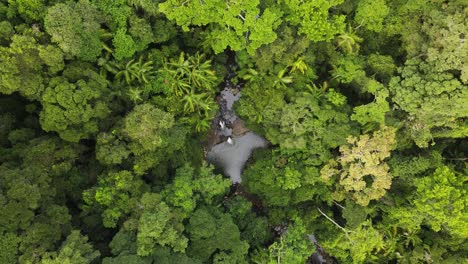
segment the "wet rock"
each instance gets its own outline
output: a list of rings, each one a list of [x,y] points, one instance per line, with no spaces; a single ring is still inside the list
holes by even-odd
[[[235,136],[241,136],[245,134],[250,131],[245,125],[244,121],[240,120],[241,119],[236,119],[232,124],[232,134]]]
[[[267,140],[252,132],[246,127],[243,121],[238,118],[233,108],[234,103],[240,99],[241,95],[240,87],[233,84],[228,80],[235,75],[231,75],[225,81],[224,88],[216,99],[219,106],[217,114],[212,124],[212,128],[208,135],[206,150],[206,159],[211,163],[218,167],[223,169],[225,175],[229,176],[234,184],[241,183],[241,172],[254,149],[267,147],[269,143]]]

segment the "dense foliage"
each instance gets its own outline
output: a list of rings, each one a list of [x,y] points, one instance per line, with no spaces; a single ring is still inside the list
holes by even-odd
[[[0,263],[138,264],[153,263],[267,263],[302,264],[318,249],[329,263],[462,263],[468,259],[468,145],[468,7],[464,0],[279,0],[0,0]],[[204,160],[203,145],[219,106],[215,99],[225,78],[242,88],[242,96],[234,109],[250,128],[270,141],[270,148],[256,151],[243,173],[242,186],[231,187],[231,181]]]

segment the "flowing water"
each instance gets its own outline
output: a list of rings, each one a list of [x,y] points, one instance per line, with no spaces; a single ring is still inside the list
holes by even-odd
[[[239,87],[235,87],[227,80],[225,87],[221,92],[219,98],[219,111],[213,126],[213,135],[216,139],[215,142],[222,142],[211,147],[206,156],[208,161],[224,171],[225,175],[230,177],[233,184],[242,182],[241,173],[246,163],[254,150],[258,148],[263,148],[268,146],[268,141],[246,128],[241,120],[237,117],[233,108],[234,103],[240,98],[241,94]]]
[[[215,119],[212,125],[212,129],[209,134],[208,146],[208,151],[206,155],[206,159],[217,167],[223,170],[224,174],[230,178],[233,184],[239,184],[243,181],[241,175],[244,167],[254,150],[260,148],[265,148],[269,146],[269,142],[262,137],[251,131],[245,126],[243,121],[237,117],[233,108],[234,103],[240,99],[241,95],[240,87],[232,84],[228,79],[233,77],[234,71],[230,70],[230,74],[227,77],[224,88],[220,93],[217,99],[219,106],[219,110]],[[316,247],[317,251],[313,253],[307,262],[309,264],[319,264],[326,263],[323,256],[324,251],[318,246],[314,235],[309,235],[310,242]]]

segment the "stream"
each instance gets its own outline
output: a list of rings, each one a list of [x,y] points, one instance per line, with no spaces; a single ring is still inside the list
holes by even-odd
[[[225,79],[223,89],[217,97],[216,100],[219,106],[218,112],[212,123],[211,129],[208,134],[208,139],[206,147],[207,152],[206,157],[207,161],[223,171],[224,175],[229,177],[233,185],[237,187],[241,187],[242,179],[242,171],[254,150],[267,147],[271,144],[266,139],[248,129],[240,118],[236,114],[233,108],[234,103],[240,99],[241,95],[241,89],[240,85],[234,85],[230,80],[235,74],[231,65],[235,64],[228,64],[228,75]],[[333,263],[333,261],[328,262],[323,257],[328,255],[318,246],[317,241],[314,235],[311,234],[307,237],[317,250],[307,259],[307,264],[312,264]]]
[[[240,184],[242,181],[241,173],[246,163],[255,149],[264,148],[269,147],[269,142],[265,139],[247,128],[242,120],[238,118],[232,108],[235,102],[240,99],[241,93],[239,87],[233,87],[229,81],[225,81],[225,86],[218,97],[219,110],[217,115],[213,122],[211,131],[210,132],[211,144],[206,155],[206,159],[217,167],[223,170],[224,174],[230,178],[233,184]],[[308,238],[315,247],[317,251],[312,254],[306,264],[312,264],[333,263],[331,262],[326,262],[323,256],[327,254],[318,246],[317,241],[314,235],[308,235]]]
[[[243,121],[237,117],[233,108],[234,103],[240,99],[241,93],[239,86],[235,86],[227,79],[224,87],[217,99],[219,106],[219,110],[212,124],[211,139],[211,146],[209,146],[206,159],[217,167],[223,170],[224,174],[230,178],[233,184],[237,184],[242,182],[241,173],[246,163],[255,149],[268,147],[269,143],[267,140],[246,128]]]

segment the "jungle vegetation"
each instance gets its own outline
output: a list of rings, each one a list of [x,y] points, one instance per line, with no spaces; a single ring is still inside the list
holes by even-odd
[[[318,249],[329,263],[464,263],[468,257],[468,44],[468,6],[465,0],[35,0],[0,0],[0,264],[89,264],[212,263],[303,264]],[[228,75],[232,83],[240,85],[242,95],[235,108],[248,127],[271,142],[270,148],[256,151],[243,173],[242,187],[232,187],[230,180],[204,160],[203,146],[218,108],[216,97]],[[314,235],[317,244],[311,243],[309,235]]]

